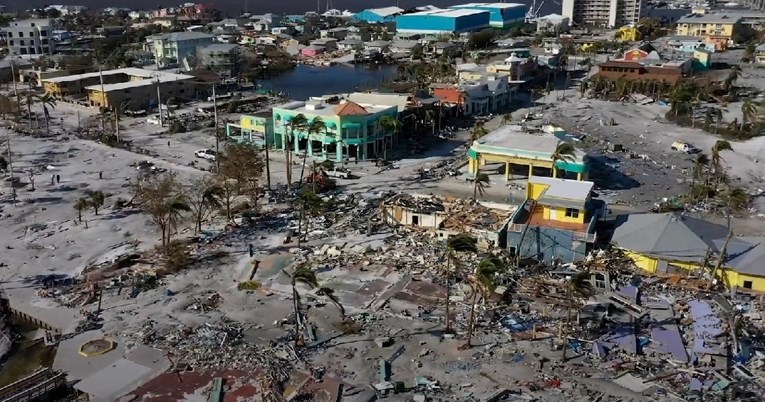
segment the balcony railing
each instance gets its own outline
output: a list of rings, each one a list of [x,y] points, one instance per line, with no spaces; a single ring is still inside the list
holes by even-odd
[[[577,232],[573,232],[573,239],[579,241],[583,241],[589,243],[594,243],[596,240],[596,234],[594,233]]]

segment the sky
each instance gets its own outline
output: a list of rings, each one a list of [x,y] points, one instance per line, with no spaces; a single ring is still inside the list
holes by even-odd
[[[260,13],[271,12],[279,14],[301,14],[306,11],[315,11],[317,7],[317,0],[217,0],[207,1],[197,0],[197,2],[210,3],[227,13],[237,14],[246,7],[253,13]],[[22,10],[52,4],[76,4],[86,6],[90,8],[123,7],[133,9],[152,9],[162,6],[169,6],[181,4],[183,0],[170,1],[166,0],[73,0],[68,2],[59,0],[2,0],[0,4],[6,6],[6,11]],[[426,5],[445,6],[470,2],[466,0],[319,0],[321,11],[326,11],[328,1],[332,8],[343,10],[347,9],[354,12],[369,8],[393,6],[397,5],[404,8]],[[560,7],[552,0],[546,0],[541,14],[547,14],[551,12],[560,12]],[[531,0],[515,0],[513,1],[529,4]]]

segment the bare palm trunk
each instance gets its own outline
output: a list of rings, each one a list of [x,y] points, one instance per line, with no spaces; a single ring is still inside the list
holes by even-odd
[[[475,287],[471,305],[468,333],[467,344],[468,348],[473,345],[471,343],[475,327],[475,311],[477,299],[478,291]]]
[[[446,308],[446,313],[445,332],[450,334],[451,330],[450,305],[450,294],[451,286],[450,263],[451,257],[450,252],[447,251],[447,258],[446,281],[446,294],[445,298]]]
[[[271,177],[270,166],[269,147],[268,142],[266,137],[265,142],[264,148],[265,154],[265,163],[267,183],[267,189],[270,190],[271,188]]]
[[[288,140],[285,145],[286,145],[286,168],[287,188],[288,192],[291,190],[292,186],[292,145],[291,140]]]
[[[299,307],[298,294],[294,283],[292,284],[293,298],[293,304],[295,315],[295,339],[294,344],[297,349],[300,337],[302,325],[302,320]]]

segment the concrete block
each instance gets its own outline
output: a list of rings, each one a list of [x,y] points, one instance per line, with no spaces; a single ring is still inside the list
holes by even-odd
[[[377,346],[382,348],[385,347],[389,346],[393,344],[393,340],[389,337],[379,337],[374,339]]]

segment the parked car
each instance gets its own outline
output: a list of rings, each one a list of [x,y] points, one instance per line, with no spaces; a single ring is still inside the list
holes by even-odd
[[[214,161],[216,160],[216,153],[214,150],[208,149],[205,149],[201,150],[197,150],[194,155],[198,158]]]
[[[682,152],[689,154],[692,154],[700,152],[700,150],[694,146],[692,144],[678,141],[676,141],[672,143],[671,148],[672,150]]]
[[[325,172],[327,176],[337,178],[345,179],[349,179],[353,177],[351,173],[351,172],[346,169],[340,168],[334,168],[334,169],[326,171]]]

